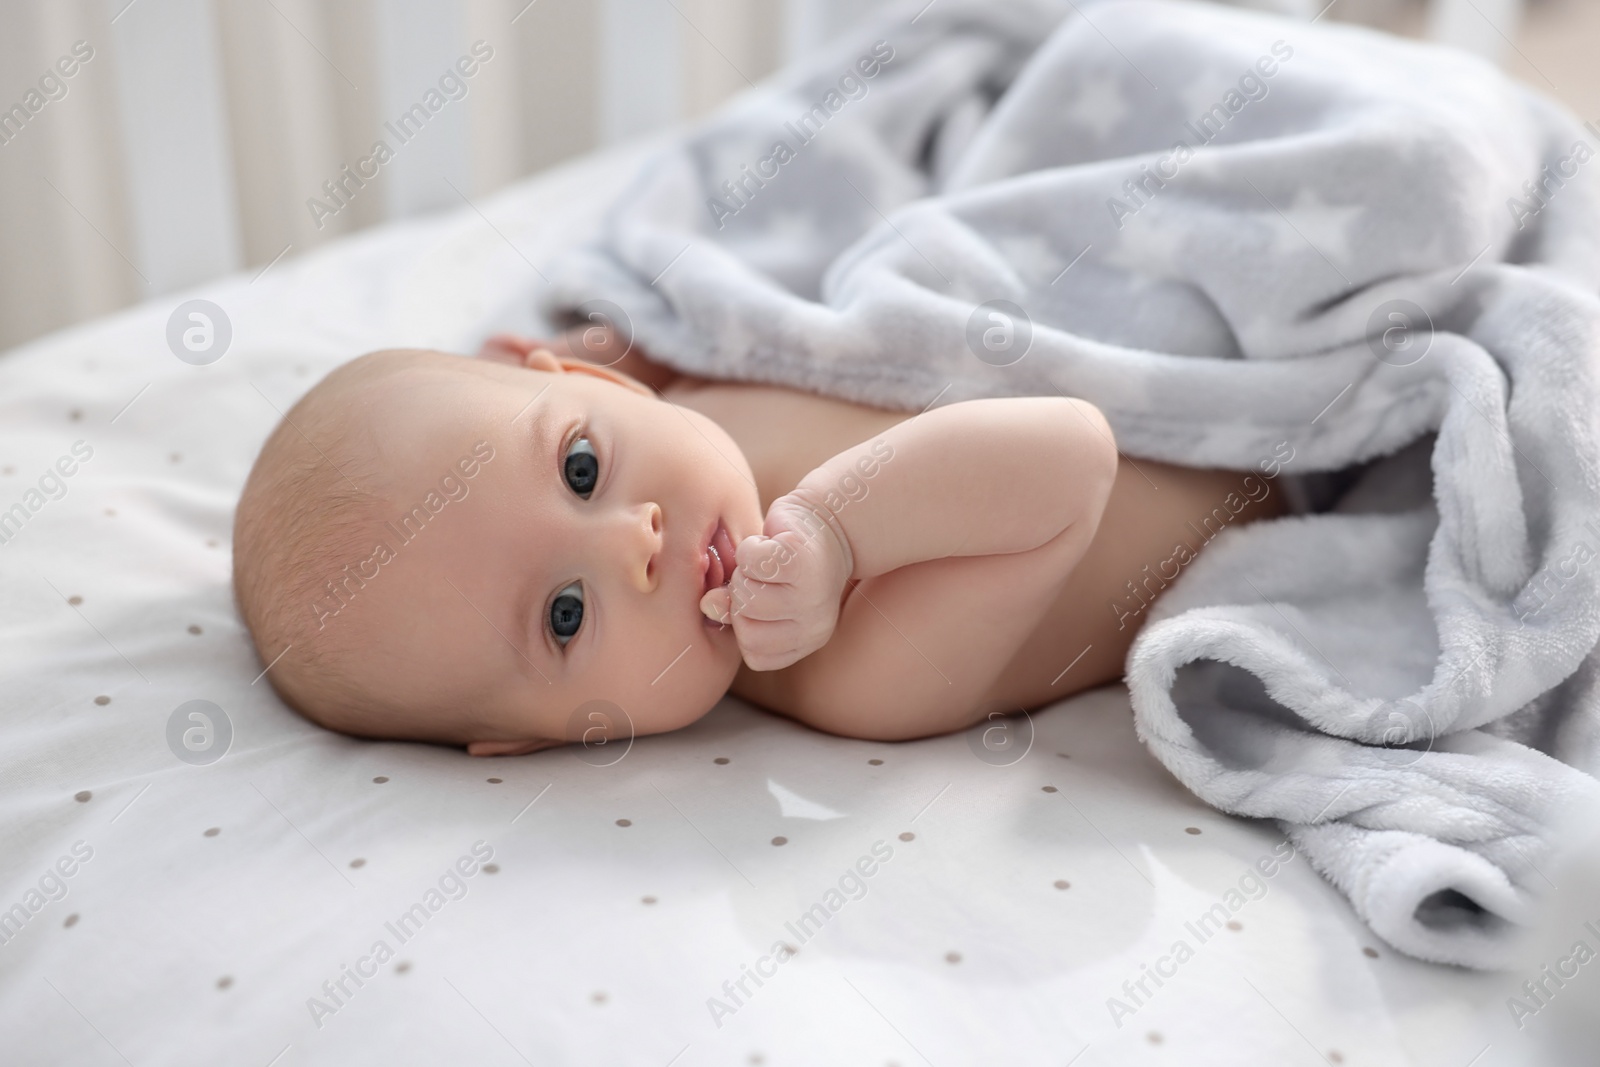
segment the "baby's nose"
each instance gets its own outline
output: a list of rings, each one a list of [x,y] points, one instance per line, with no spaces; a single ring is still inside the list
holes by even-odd
[[[652,592],[660,582],[660,559],[663,543],[662,531],[663,525],[661,508],[654,501],[630,510],[624,522],[624,557],[628,581],[641,592]]]

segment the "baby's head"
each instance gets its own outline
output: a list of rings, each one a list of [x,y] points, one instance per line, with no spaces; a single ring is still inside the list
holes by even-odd
[[[762,517],[751,468],[731,438],[713,420],[667,402],[626,374],[537,350],[520,366],[415,349],[371,353],[336,369],[293,407],[267,440],[242,493],[234,528],[234,581],[241,611],[277,691],[309,719],[349,735],[466,745],[474,755],[515,754],[594,735],[596,701],[610,702],[625,714],[606,735],[668,731],[698,720],[726,692],[741,662],[733,630],[707,621],[698,607],[708,579],[707,545],[720,522],[734,543],[761,530]]]

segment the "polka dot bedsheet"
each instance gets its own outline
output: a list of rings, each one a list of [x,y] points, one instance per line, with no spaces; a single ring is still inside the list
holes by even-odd
[[[543,261],[591,227],[647,149],[638,145],[580,160],[439,216],[395,224],[39,340],[0,357],[0,655],[5,663],[0,744],[0,1060],[7,1064],[433,1064],[786,1065],[1467,1064],[1486,1042],[1484,1014],[1500,1010],[1492,977],[1421,964],[1385,951],[1273,827],[1217,815],[1186,793],[1136,742],[1125,689],[1098,689],[1010,725],[1000,755],[969,734],[894,745],[835,739],[729,699],[694,727],[610,750],[572,748],[490,761],[431,746],[353,741],[306,724],[272,694],[230,600],[231,508],[256,450],[279,416],[319,375],[360,352],[395,344],[469,351],[492,329],[540,329],[531,310]]]

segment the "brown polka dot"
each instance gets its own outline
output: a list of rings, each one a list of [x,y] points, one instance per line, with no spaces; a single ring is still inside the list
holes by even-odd
[[[776,836],[771,839],[771,844],[775,846],[782,846],[787,844],[788,839],[783,836]]]
[[[875,766],[882,765],[884,761],[881,759],[874,758],[868,760],[869,765],[873,765]]]
[[[220,827],[212,827],[207,829],[203,832],[203,836],[208,837],[216,837],[220,832]]]
[[[78,922],[79,918],[78,912],[67,915],[63,923],[63,928],[70,928]]]
[[[631,820],[624,818],[620,818],[616,820],[616,825],[620,827],[628,827],[632,825]]]
[[[1329,1061],[1334,1064],[1339,1064],[1344,1062],[1344,1057],[1336,1050],[1330,1050],[1328,1054]]]
[[[758,1053],[752,1053],[749,1057],[748,1062],[753,1065],[759,1065],[764,1063],[764,1057]]]
[[[1058,879],[1053,883],[1055,888],[1059,890],[1065,890],[1070,888],[1070,882]]]
[[[898,835],[899,839],[902,841],[908,842],[915,839],[915,834],[909,831],[905,831]]]
[[[395,969],[395,974],[405,974],[410,970],[412,965],[409,961],[401,961],[396,964]]]
[[[790,956],[798,955],[799,950],[797,947],[788,943],[784,943],[784,947]]]
[[[1185,833],[1191,835],[1199,835],[1202,831],[1196,827],[1185,827]]]
[[[117,513],[114,508],[105,508],[104,513],[109,517],[115,517]]]
[[[3,473],[7,475],[13,474],[15,470],[14,466],[6,465],[3,469]]]
[[[494,784],[501,784],[503,781],[503,779],[496,777],[491,777],[487,779],[487,783]]]
[[[1059,753],[1059,752],[1055,754],[1060,758],[1066,759],[1070,759],[1071,756],[1065,753]]]
[[[500,868],[497,864],[491,863],[487,863],[481,868],[484,873],[492,875],[498,872]]]
[[[218,541],[215,539],[207,539],[206,544],[209,547],[214,548],[218,547]]]
[[[1235,920],[1231,920],[1225,925],[1229,930],[1236,931],[1242,930],[1242,924]]]
[[[1146,1036],[1149,1043],[1153,1045],[1159,1045],[1164,1041],[1163,1037],[1159,1032],[1151,1031]]]
[[[182,457],[180,453],[172,453],[169,457],[170,462],[175,464],[181,462]]]
[[[726,765],[730,763],[729,757],[717,757],[712,761],[718,765]]]
[[[952,964],[957,964],[961,962],[962,957],[960,953],[955,951],[950,951],[945,954],[945,962]]]
[[[233,983],[233,979],[229,976],[222,976],[217,981],[216,985],[219,990],[227,990]]]
[[[94,698],[94,702],[96,705],[103,706],[107,705],[111,702],[111,698],[106,695],[99,695]]]
[[[375,783],[380,784],[387,783],[390,779],[386,776],[376,776],[371,780]]]
[[[187,627],[187,632],[193,635],[198,635],[202,633],[202,628],[198,625],[192,624]]]
[[[89,801],[92,796],[92,792],[88,790],[84,790],[76,793],[74,799],[80,803]]]
[[[1379,952],[1375,949],[1369,946],[1367,947],[1363,947],[1362,951],[1365,956],[1375,959],[1379,957]]]
[[[69,411],[68,416],[71,421],[81,421],[83,414],[80,409],[73,409]]]
[[[641,898],[644,905],[653,905],[658,902],[656,897],[647,895]]]
[[[1041,790],[1046,793],[1054,793],[1058,791],[1056,787],[1048,785],[1041,787]]]
[[[73,595],[68,598],[69,605],[76,606],[83,604],[83,597],[79,595]]]
[[[364,858],[356,858],[351,861],[350,862],[349,866],[354,869],[358,869],[364,866],[366,862]]]
[[[593,993],[591,998],[592,1002],[598,1005],[606,1002],[608,996],[602,991],[598,991]]]

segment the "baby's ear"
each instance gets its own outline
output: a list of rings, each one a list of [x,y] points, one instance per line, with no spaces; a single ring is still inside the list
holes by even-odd
[[[480,348],[476,358],[552,372],[560,369],[558,359],[549,349],[549,343],[512,334],[497,334],[487,339]]]
[[[468,754],[475,757],[506,756],[515,756],[565,744],[563,740],[547,739],[526,741],[482,741],[472,742],[467,745]]]

